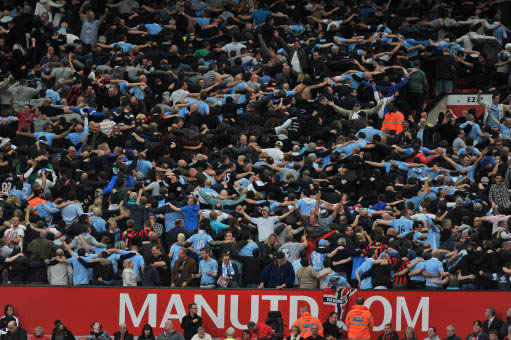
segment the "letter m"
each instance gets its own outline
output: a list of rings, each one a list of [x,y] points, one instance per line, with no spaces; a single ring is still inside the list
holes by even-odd
[[[406,325],[414,328],[418,320],[420,314],[422,313],[421,331],[425,333],[428,329],[429,323],[429,297],[422,297],[417,307],[417,308],[412,321],[405,298],[406,297],[397,297],[396,302],[396,331],[402,331],[402,315],[404,315],[406,321]]]
[[[121,293],[119,303],[119,324],[124,323],[130,324],[126,320],[126,308],[132,321],[133,327],[139,327],[139,326],[147,309],[148,311],[148,322],[152,327],[156,327],[157,300],[157,294],[148,294],[138,314],[136,313],[131,300],[129,294],[125,293]]]

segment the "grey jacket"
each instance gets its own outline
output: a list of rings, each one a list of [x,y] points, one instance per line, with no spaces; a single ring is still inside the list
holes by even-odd
[[[8,105],[10,104],[10,100],[12,97],[12,95],[8,90],[10,83],[8,79],[9,78],[6,78],[0,82],[0,105]]]
[[[37,88],[28,87],[21,84],[20,83],[16,83],[10,87],[6,90],[11,94],[16,102],[28,102],[31,98],[35,97],[42,88],[41,83],[37,81]],[[23,108],[23,105],[20,106],[19,104],[15,103],[15,107],[19,110]]]
[[[156,340],[185,340],[183,335],[178,331],[174,331],[168,335],[167,335],[164,330],[164,332],[163,332],[157,336]]]
[[[49,284],[53,286],[60,285],[73,285],[73,268],[71,264],[67,263],[58,263],[54,265],[49,265],[47,269],[47,275]]]
[[[99,340],[111,340],[109,334],[109,333],[104,331],[99,338]],[[87,340],[97,340],[95,336],[93,334],[89,334],[87,338]]]

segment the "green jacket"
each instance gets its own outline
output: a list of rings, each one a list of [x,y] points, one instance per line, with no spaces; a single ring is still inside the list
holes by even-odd
[[[410,93],[422,93],[426,94],[429,93],[429,88],[427,78],[424,72],[420,70],[416,71],[418,72],[415,72],[409,76],[408,84],[409,88]],[[411,69],[407,72],[409,72],[413,69]]]

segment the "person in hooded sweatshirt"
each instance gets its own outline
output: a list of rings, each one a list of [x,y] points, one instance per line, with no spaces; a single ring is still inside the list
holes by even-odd
[[[33,88],[28,86],[28,82],[25,78],[16,83],[7,90],[14,98],[14,104],[16,109],[20,111],[23,107],[23,104],[29,102],[32,98],[36,96],[42,88],[41,82],[37,82],[37,88]]]
[[[18,326],[20,325],[19,319],[14,315],[14,306],[10,304],[7,304],[4,309],[4,316],[0,318],[0,335],[6,334],[8,331],[8,323],[11,321],[15,321]]]
[[[56,326],[55,327],[52,332],[51,340],[75,340],[75,336],[73,334],[65,325],[61,320],[55,320],[54,325]]]
[[[95,321],[91,326],[92,329],[87,338],[87,340],[110,340],[110,337],[108,332],[102,330],[102,326],[99,322]]]

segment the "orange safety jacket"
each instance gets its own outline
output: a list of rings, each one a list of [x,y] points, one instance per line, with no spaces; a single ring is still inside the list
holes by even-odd
[[[322,324],[317,318],[312,316],[309,312],[305,312],[300,315],[302,316],[296,320],[295,320],[292,326],[298,326],[300,329],[300,337],[305,339],[310,336],[312,335],[311,328],[315,323],[318,327],[318,334],[322,336],[323,336],[323,328]]]
[[[402,124],[404,120],[404,116],[401,112],[397,111],[393,112],[390,112],[385,115],[381,130],[381,131],[390,130],[388,131],[393,131],[397,134],[401,133],[403,130],[403,128]]]
[[[32,209],[39,204],[42,203],[46,202],[45,200],[39,197],[35,197],[29,201],[28,204]],[[37,211],[35,211],[34,212],[37,216]]]
[[[368,308],[362,305],[355,305],[348,313],[346,317],[345,323],[348,329],[348,340],[367,340],[371,339],[371,330],[374,325],[374,320]]]

